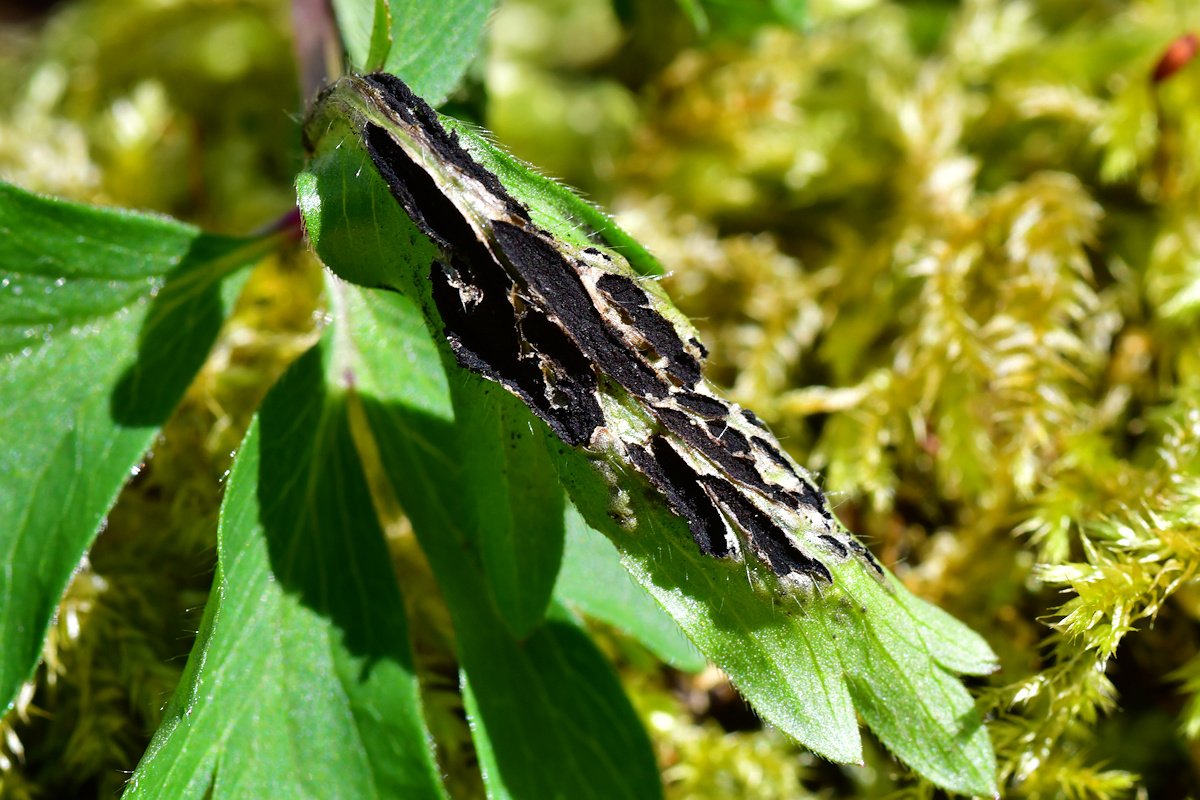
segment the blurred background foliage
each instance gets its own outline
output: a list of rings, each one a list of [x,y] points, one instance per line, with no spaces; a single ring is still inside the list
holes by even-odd
[[[485,125],[510,149],[606,206],[668,265],[667,290],[704,333],[715,378],[772,424],[796,457],[820,472],[841,516],[911,587],[979,629],[1002,657],[1003,671],[978,685],[1009,797],[1184,797],[1200,787],[1200,529],[1200,59],[1188,31],[1200,30],[1200,8],[1187,0],[998,0],[883,2],[868,0],[744,3],[655,0],[505,0],[496,12],[485,51],[449,110]],[[287,213],[301,154],[290,11],[285,0],[79,0],[50,7],[0,4],[0,176],[31,189],[99,203],[156,209],[221,232],[250,233]],[[114,796],[137,761],[177,678],[210,583],[219,483],[259,397],[321,323],[318,267],[303,253],[285,253],[259,267],[204,373],[121,500],[66,596],[42,668],[0,730],[0,796],[12,797]],[[755,720],[715,669],[692,677],[670,671],[614,632],[598,628],[655,740],[669,798],[931,795],[871,745],[865,768],[838,768],[803,754]],[[456,798],[480,792],[458,698],[447,624],[434,599],[423,603],[415,638],[440,759]],[[422,581],[420,561],[396,547],[403,580]]]

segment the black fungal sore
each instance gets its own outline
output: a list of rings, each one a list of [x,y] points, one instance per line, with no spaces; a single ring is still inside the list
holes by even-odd
[[[849,555],[849,551],[845,545],[834,536],[827,534],[821,534],[817,537],[823,542],[841,558],[846,559]]]
[[[722,443],[725,447],[736,455],[741,456],[750,453],[750,444],[744,435],[723,420],[707,420],[706,426],[712,436]]]
[[[827,508],[822,494],[810,481],[799,476],[789,461],[775,445],[763,437],[750,437],[754,450],[766,456],[776,465],[794,477],[801,486],[800,492],[790,491],[785,492],[791,506],[796,509],[802,506],[816,509],[825,519],[832,519],[832,515]]]
[[[587,445],[595,428],[604,424],[603,412],[596,397],[596,377],[588,362],[572,341],[557,327],[530,308],[519,318],[508,299],[511,284],[500,269],[485,270],[485,275],[474,274],[469,265],[456,260],[457,272],[483,293],[478,301],[467,307],[458,288],[452,281],[450,269],[435,263],[430,275],[433,299],[445,326],[445,334],[460,365],[500,383],[516,394],[564,441],[574,446]],[[555,373],[552,384],[535,355],[523,353],[521,333],[527,341],[536,342],[542,353],[552,353],[565,368]]]
[[[742,407],[741,412],[744,418],[749,422],[764,431],[768,431],[765,424],[752,410]]]
[[[798,509],[804,507],[815,509],[826,519],[832,521],[832,514],[828,509],[823,496],[817,488],[808,480],[800,479],[802,490],[798,492],[791,491],[787,492],[788,497],[792,499],[794,503],[793,507]]]
[[[669,431],[678,436],[712,461],[731,477],[746,485],[755,489],[777,502],[786,503],[787,492],[783,487],[769,483],[760,475],[752,459],[736,453],[714,437],[711,433],[695,424],[689,415],[676,409],[660,406],[652,406],[653,412]]]
[[[632,394],[643,399],[659,398],[667,395],[667,385],[656,372],[638,358],[633,350],[605,321],[593,303],[579,275],[571,264],[544,233],[497,220],[492,223],[496,248],[512,269],[539,297],[539,304],[545,307],[576,340],[582,350],[606,373]]]
[[[775,464],[779,467],[792,475],[796,474],[791,464],[775,446],[765,438],[756,436],[751,438],[751,440],[756,450],[769,458]]]
[[[684,386],[693,387],[701,379],[701,370],[699,362],[686,348],[674,326],[655,309],[646,293],[628,276],[607,273],[598,278],[597,287],[612,300],[628,318],[632,327],[650,344],[659,355],[667,359],[666,371]]]
[[[589,448],[597,429],[607,424],[600,402],[600,382],[612,381],[643,403],[671,436],[653,435],[648,445],[624,444],[628,459],[666,499],[671,510],[686,521],[701,553],[719,558],[739,555],[737,544],[728,537],[731,523],[753,554],[779,576],[803,574],[818,582],[832,582],[832,575],[822,562],[806,554],[755,502],[749,490],[790,509],[815,508],[831,520],[818,488],[799,476],[757,416],[746,408],[739,412],[765,435],[749,437],[730,425],[731,405],[693,390],[701,379],[701,360],[708,352],[694,336],[685,342],[673,324],[655,308],[654,299],[631,277],[603,272],[595,286],[621,317],[615,325],[585,284],[578,253],[532,223],[527,208],[513,198],[495,175],[475,161],[429,106],[392,75],[378,74],[364,78],[395,117],[415,129],[418,146],[473,180],[505,208],[499,219],[477,220],[453,193],[444,192],[427,166],[410,156],[385,128],[368,123],[362,132],[366,151],[393,194],[418,227],[442,249],[444,263],[434,263],[431,273],[432,298],[445,326],[445,334],[460,365],[499,383],[518,396],[569,446]],[[843,558],[852,553],[864,559],[882,576],[884,570],[860,542],[817,533],[825,549]],[[759,453],[797,479],[799,492],[766,480],[758,469]],[[696,471],[681,452],[701,454],[717,468],[720,477]],[[589,246],[586,255],[612,260],[603,250]]]
[[[588,247],[584,248],[583,252],[593,256],[597,256],[608,262],[612,262],[612,257],[607,253],[595,247]],[[595,238],[595,235],[590,235],[590,238]]]
[[[696,474],[663,437],[653,437],[649,449],[637,446],[630,446],[627,452],[635,467],[645,475],[666,497],[673,511],[687,521],[694,540],[703,554],[716,557],[725,557],[731,554],[725,535],[726,528],[721,514],[698,483]]]
[[[403,81],[393,75],[381,72],[364,76],[364,80],[375,88],[391,110],[404,121],[425,131],[428,143],[442,160],[455,166],[479,182],[487,191],[503,201],[509,213],[516,217],[529,220],[528,210],[510,195],[495,175],[481,166],[463,149],[456,135],[449,132],[443,127],[436,113],[423,99],[415,95]]]
[[[872,552],[858,541],[852,537],[847,539],[848,546],[860,557],[868,563],[878,574],[882,578],[885,574],[884,570],[882,566],[875,557]]]
[[[744,532],[749,545],[768,565],[780,577],[793,573],[806,575],[814,580],[832,584],[832,574],[820,561],[801,552],[781,529],[730,484],[713,476],[703,475],[698,479],[727,510]]]
[[[694,392],[678,391],[671,395],[680,405],[708,420],[723,420],[727,418],[730,412],[729,405],[724,401]]]
[[[387,183],[391,192],[420,230],[432,239],[442,250],[454,250],[467,261],[493,260],[465,217],[443,193],[426,170],[412,160],[406,151],[391,138],[387,131],[377,125],[367,125],[363,135],[366,149],[377,170]]]

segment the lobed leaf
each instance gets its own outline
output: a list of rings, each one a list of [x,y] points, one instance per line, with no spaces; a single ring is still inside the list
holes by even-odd
[[[405,509],[450,609],[468,696],[472,733],[485,766],[484,779],[491,797],[661,797],[661,788],[649,741],[607,660],[571,618],[556,608],[525,636],[515,635],[495,600],[502,592],[486,568],[482,544],[494,531],[472,508],[475,486],[463,464],[470,459],[456,425],[473,425],[455,417],[449,398],[459,392],[481,388],[479,379],[455,369],[446,385],[438,352],[425,329],[422,312],[407,297],[341,285],[337,292],[340,315],[349,320],[345,351],[353,354],[351,372],[363,408],[360,449],[376,484]],[[379,257],[392,259],[392,244],[407,241],[408,233],[384,226]],[[532,535],[525,545],[537,548],[540,539]],[[521,427],[533,423],[526,412]]]
[[[986,644],[948,616],[927,609],[890,576],[881,582],[864,560],[840,561],[832,585],[807,594],[775,593],[748,579],[741,565],[701,555],[684,520],[672,513],[661,495],[627,469],[617,488],[628,504],[620,516],[637,522],[632,531],[613,520],[614,465],[598,464],[593,457],[558,443],[551,452],[572,499],[589,524],[608,535],[620,549],[626,567],[682,627],[705,655],[725,669],[762,716],[818,753],[837,761],[854,762],[862,758],[855,707],[889,747],[914,769],[948,789],[975,794],[995,794],[995,763],[987,734],[953,671],[990,671],[996,662]],[[374,236],[400,245],[413,238],[413,228],[365,157],[356,126],[366,120],[385,128],[392,123],[346,82],[327,96],[308,126],[317,133],[317,155],[301,183],[301,204],[323,257],[338,274],[367,285],[393,288],[418,300],[434,333],[443,329],[430,295],[428,262],[382,249],[379,257],[366,263],[351,249],[339,253],[336,241]],[[515,161],[480,157],[519,200],[541,210],[537,222],[568,242],[590,235],[607,244],[608,230],[578,230],[579,219],[563,213],[561,204],[538,205],[538,192],[550,191],[544,182],[532,181]],[[441,348],[456,380],[479,380],[455,368],[444,340]],[[470,144],[476,154],[487,145],[477,138]],[[444,544],[422,542],[428,551]],[[531,184],[537,192],[521,194]]]
[[[470,64],[479,51],[485,25],[493,6],[492,0],[444,0],[435,4],[419,0],[333,0],[333,6],[351,65],[360,70],[382,70],[401,75],[422,94],[442,103],[458,85]]]
[[[340,321],[328,330],[320,343],[297,361],[268,395],[237,457],[221,513],[218,574],[201,633],[163,723],[133,777],[125,797],[290,797],[343,797],[444,797],[421,712],[402,600],[351,434],[349,370]]]
[[[517,541],[507,524],[497,531],[478,510],[486,507],[473,495],[495,490],[477,483],[483,470],[470,450],[477,442],[463,431],[480,430],[485,423],[464,417],[487,409],[488,400],[452,402],[496,388],[452,366],[447,377],[442,368],[449,355],[430,338],[424,312],[400,294],[357,290],[347,285],[336,293],[350,320],[356,387],[363,404],[370,468],[408,514],[450,609],[471,709],[472,729],[481,756],[493,759],[483,776],[490,792],[500,796],[656,797],[662,792],[648,739],[605,658],[561,611],[522,636],[500,608],[504,585],[483,547],[493,534],[508,540],[485,545],[494,551],[519,546],[532,550],[544,545],[561,550],[561,537],[526,530]],[[428,269],[435,251],[396,204],[360,190],[359,180],[378,180],[373,172],[361,173],[358,164],[336,156],[315,162],[298,180],[299,198],[309,234],[319,254],[339,272],[368,282],[385,270],[393,280]],[[542,431],[542,425],[519,406],[508,430]],[[557,554],[522,553],[527,564],[557,565]],[[521,599],[508,598],[503,602],[516,610],[523,607]],[[576,754],[591,752],[596,758],[580,763]]]
[[[36,665],[49,624],[69,578],[90,545],[118,493],[202,365],[242,282],[233,274],[277,245],[275,239],[235,239],[207,235],[192,227],[153,216],[99,209],[36,196],[0,183],[0,417],[0,428],[8,442],[0,451],[0,551],[10,568],[0,572],[0,708],[7,709]]]

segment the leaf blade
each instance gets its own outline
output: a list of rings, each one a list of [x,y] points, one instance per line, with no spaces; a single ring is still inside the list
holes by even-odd
[[[436,104],[442,103],[457,86],[480,49],[479,43],[493,6],[492,0],[448,0],[438,3],[430,3],[423,0],[392,0],[385,4],[380,0],[333,0],[334,9],[350,62],[359,71],[385,71],[399,76]],[[389,14],[380,15],[379,5],[386,5]]]
[[[441,360],[415,304],[396,294],[360,290],[347,285],[342,291],[355,324],[355,378],[373,444],[393,494],[408,515],[449,606],[459,649],[459,658],[472,690],[476,711],[472,729],[489,731],[484,747],[495,755],[488,791],[506,787],[517,797],[660,797],[661,789],[648,739],[605,659],[576,627],[557,612],[523,638],[515,637],[498,609],[477,544],[485,533],[466,529],[478,519],[461,500],[470,490],[461,473],[460,438],[452,425],[451,388],[441,370]],[[577,753],[596,747],[623,769],[612,771],[578,760]],[[608,736],[581,728],[574,719],[603,720]],[[561,670],[564,660],[572,669],[591,676],[587,689]],[[396,370],[398,342],[407,355],[408,370]],[[376,332],[390,328],[388,344],[383,346]],[[424,373],[419,391],[410,373]]]
[[[561,693],[567,683],[548,656],[561,634],[547,633],[547,624],[561,630],[562,621],[543,623],[522,640],[515,637],[500,614],[477,544],[487,532],[468,530],[478,519],[462,500],[471,490],[462,477],[461,435],[455,428],[451,381],[483,383],[456,370],[449,380],[442,367],[450,358],[444,339],[436,345],[427,328],[429,321],[414,299],[418,295],[361,290],[346,284],[338,294],[348,304],[355,357],[353,372],[385,483],[408,515],[449,606],[459,647],[459,660],[473,690],[477,711],[475,722],[491,731],[487,741],[500,744],[488,779],[490,792],[507,786],[518,797],[562,796],[583,797],[661,797],[659,776],[645,731],[603,658],[593,647],[574,647],[571,653],[587,662],[586,673],[609,676],[592,693]],[[354,186],[358,179],[380,181],[349,159],[316,159],[298,183],[300,205],[317,252],[340,272],[363,276],[382,270],[398,281],[404,274],[421,275],[427,271],[436,252],[394,203],[378,203]],[[597,770],[594,762],[575,769],[573,753],[600,746],[623,770]],[[608,736],[569,724],[570,718],[605,718]],[[520,426],[541,425],[524,411]]]
[[[625,566],[672,615],[705,654],[725,669],[761,715],[813,750],[836,761],[853,762],[861,759],[861,745],[849,681],[861,678],[864,660],[902,655],[920,673],[921,685],[942,686],[945,664],[985,671],[995,662],[990,650],[977,636],[962,642],[958,652],[945,641],[944,615],[912,611],[923,607],[872,562],[851,552],[850,545],[859,546],[827,516],[820,524],[821,542],[813,531],[794,531],[820,562],[845,566],[855,581],[840,579],[790,591],[774,591],[760,570],[750,579],[736,562],[701,555],[685,523],[644,477],[603,448],[577,450],[561,446],[552,450],[571,498],[589,524],[608,535],[623,553]],[[415,179],[431,209],[444,212],[439,203],[450,202],[459,214],[489,225],[487,200],[498,201],[483,179],[459,193],[455,181],[463,159],[443,137],[430,140],[431,122],[394,122],[393,112],[407,110],[402,91],[380,100],[371,82],[350,79],[326,97],[327,103],[310,122],[313,129],[336,130],[338,148],[319,150],[317,161],[344,159],[339,173],[364,176],[355,186],[339,181],[340,200],[377,209],[388,205],[370,161],[341,144],[355,141],[356,125],[373,136],[382,134],[404,153],[380,167],[387,172],[390,164],[428,164],[434,187]],[[946,696],[952,719],[933,713],[911,685],[910,691],[889,697],[889,709],[932,717],[926,731],[937,737],[940,756],[905,748],[893,735],[893,749],[928,777],[953,789],[994,788],[993,765],[990,745],[976,715],[960,703],[966,692]],[[433,331],[444,330],[423,269],[384,258],[372,264],[337,260],[333,269],[368,284],[389,286],[420,300]],[[549,234],[561,238],[561,263],[572,264],[581,235],[608,241],[607,231],[557,229],[565,217],[557,207],[539,215],[536,205],[530,215],[549,232],[529,233],[546,247]],[[847,640],[860,630],[856,615],[900,618],[909,630],[878,640],[867,650]],[[604,418],[608,432],[634,424],[637,436],[669,438],[662,428],[643,428],[636,410],[621,406]],[[644,299],[679,332],[688,328],[666,299],[647,286]],[[496,175],[519,203],[537,203],[520,191],[529,184],[497,169]],[[502,257],[484,253],[471,268],[504,270]],[[447,258],[469,258],[467,245],[451,245]],[[807,524],[779,506],[779,519],[794,525]],[[396,192],[410,207],[416,200],[399,185]],[[463,237],[461,227],[444,234],[448,241]],[[614,499],[620,506],[621,525],[613,519]],[[862,581],[873,581],[877,592],[866,593]],[[356,190],[373,199],[352,200]],[[396,173],[388,173],[394,184],[403,183]],[[449,151],[444,172],[441,150]],[[726,417],[726,423],[754,425]],[[356,215],[343,207],[344,220]],[[480,289],[467,279],[464,289]],[[858,693],[860,703],[873,699]],[[546,302],[523,297],[522,302]]]
[[[382,69],[386,62],[392,48],[392,31],[391,8],[389,0],[375,0],[375,4],[369,48],[365,63],[368,71],[376,71]]]
[[[349,386],[339,382],[345,371],[334,325],[318,345],[299,359],[269,394],[237,457],[222,510],[219,573],[204,628],[163,724],[133,778],[127,797],[202,797],[270,796],[323,797],[333,785],[343,797],[444,797],[421,714],[403,606],[351,434]]]
[[[564,496],[546,450],[543,431],[528,424],[528,414],[519,400],[496,386],[482,387],[457,377],[450,380],[464,480],[469,489],[462,499],[472,520],[463,527],[475,540],[494,601],[504,621],[519,640],[530,634],[541,622],[551,598],[562,557],[564,533]]]
[[[590,528],[573,506],[568,506],[563,564],[555,590],[555,598],[561,603],[587,616],[611,625],[637,640],[671,666],[686,672],[699,672],[708,664],[707,660],[691,643],[675,621],[629,574],[621,562],[620,556],[607,538]]]
[[[823,757],[844,763],[861,762],[861,744],[853,708],[841,671],[820,628],[803,632],[794,619],[757,595],[740,566],[719,562],[702,555],[694,547],[685,522],[645,495],[632,497],[632,511],[639,524],[636,531],[626,531],[607,518],[608,489],[596,480],[588,460],[571,450],[558,453],[557,465],[574,503],[588,523],[608,536],[622,553],[622,561],[633,576],[665,608],[701,651],[723,669],[764,718]]]
[[[7,449],[0,465],[0,516],[11,523],[0,527],[0,552],[19,569],[0,572],[0,707],[7,708],[35,666],[52,614],[67,583],[132,469],[139,462],[203,362],[241,284],[229,275],[276,246],[272,239],[245,240],[208,236],[191,227],[157,217],[97,209],[36,196],[0,183],[0,272],[5,275],[0,293],[0,429],[20,434],[20,446]]]

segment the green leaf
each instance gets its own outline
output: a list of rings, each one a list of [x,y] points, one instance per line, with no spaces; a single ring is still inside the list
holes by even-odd
[[[536,688],[545,695],[545,702],[537,704],[534,711],[542,713],[556,707],[571,715],[570,726],[602,739],[617,736],[633,737],[632,746],[643,753],[649,745],[643,733],[628,726],[627,719],[631,711],[615,674],[587,635],[563,608],[555,605],[548,616],[548,622],[524,644],[529,662],[545,673],[558,674],[559,681],[542,681]],[[528,794],[538,784],[514,781],[510,764],[527,758],[519,752],[526,745],[510,740],[511,727],[494,725],[505,718],[488,710],[487,695],[481,705],[468,674],[462,680],[466,709],[473,724],[474,741],[490,799],[564,796],[551,782],[542,782],[537,794]],[[632,765],[614,759],[620,755],[612,747],[563,747],[556,755],[567,760],[564,766],[590,784],[571,793],[571,797],[649,798],[662,796],[655,776],[630,774],[623,782],[611,778],[649,766],[644,759]],[[590,787],[591,780],[602,780],[608,785],[603,789]],[[524,714],[524,706],[508,709],[510,714]],[[561,728],[561,717],[545,723]]]
[[[376,71],[383,68],[390,53],[392,44],[391,29],[392,20],[389,0],[375,0],[375,8],[373,16],[369,51],[365,64],[366,68],[370,71]]]
[[[842,762],[859,761],[860,745],[854,710],[861,712],[868,725],[899,758],[926,778],[948,789],[971,794],[995,794],[995,760],[989,739],[970,697],[953,674],[959,672],[981,674],[995,670],[995,660],[986,644],[966,627],[914,597],[890,575],[882,582],[863,562],[853,559],[841,562],[834,571],[833,585],[809,596],[774,595],[751,583],[741,565],[724,563],[699,554],[684,522],[667,510],[658,495],[630,490],[629,516],[638,521],[634,531],[613,522],[611,510],[612,487],[586,457],[564,447],[556,452],[563,477],[586,520],[616,542],[631,573],[660,601],[705,655],[722,667],[763,717],[821,755]]]
[[[664,661],[680,670],[697,673],[706,666],[707,660],[695,649],[679,626],[647,592],[633,580],[621,562],[619,554],[608,539],[588,526],[573,506],[567,508],[566,542],[559,579],[555,589],[555,598],[561,603],[590,617],[616,627],[640,642]]]
[[[337,319],[322,341],[293,365],[268,396],[237,457],[221,513],[219,570],[202,631],[174,700],[124,797],[289,797],[355,797],[444,797],[420,710],[402,600],[351,435],[349,367],[342,319]]]
[[[606,534],[620,550],[625,567],[673,617],[702,652],[727,672],[761,716],[817,753],[837,762],[850,763],[861,761],[860,741],[853,707],[830,635],[822,625],[804,625],[805,617],[820,619],[827,609],[814,603],[771,598],[755,590],[742,567],[703,556],[693,543],[685,521],[671,513],[657,498],[644,493],[631,494],[632,515],[638,522],[636,531],[626,531],[608,519],[609,489],[597,479],[590,463],[575,451],[564,449],[557,460],[573,501],[587,522]]]
[[[351,64],[359,71],[383,70],[400,76],[416,91],[436,105],[442,103],[458,85],[471,62],[479,52],[483,31],[494,4],[491,0],[445,0],[436,3],[420,0],[333,0],[334,9]],[[380,6],[389,7],[390,15],[380,13]],[[388,29],[380,30],[385,18]]]
[[[331,0],[338,27],[351,67],[359,71],[365,71],[375,63],[371,56],[376,55],[373,46],[377,40],[377,26],[381,19],[378,9],[381,0]],[[388,6],[388,16],[390,17],[390,0],[383,0]],[[390,36],[390,18],[388,24]]]
[[[819,754],[836,761],[853,762],[862,759],[854,709],[890,749],[914,770],[945,788],[972,795],[995,795],[995,761],[989,739],[970,697],[952,672],[987,673],[996,667],[987,645],[965,626],[913,596],[890,575],[883,585],[857,560],[842,561],[835,570],[833,586],[810,598],[772,598],[752,586],[740,565],[728,565],[698,553],[684,521],[667,511],[653,496],[631,493],[632,512],[639,525],[631,532],[614,523],[608,514],[610,490],[582,455],[566,448],[558,452],[561,472],[583,517],[617,544],[627,568],[671,614],[702,652],[725,670],[762,717]]]
[[[0,708],[7,708],[36,665],[50,620],[68,581],[122,487],[204,361],[241,283],[228,276],[278,245],[274,239],[246,240],[206,236],[194,228],[157,217],[98,209],[40,197],[0,183],[0,425],[13,439],[0,456],[0,549],[10,569],[0,570]]]
[[[520,640],[541,622],[553,591],[563,550],[564,494],[547,452],[542,428],[529,425],[527,409],[519,400],[495,384],[483,386],[457,372],[450,381],[463,469],[463,479],[468,489],[463,498],[463,513],[472,515],[463,528],[474,540],[497,607],[512,633]]]
[[[935,783],[965,793],[977,795],[996,794],[994,757],[990,741],[968,693],[952,673],[956,671],[978,674],[995,670],[993,662],[981,662],[970,669],[960,660],[953,671],[947,662],[973,650],[976,658],[987,648],[979,637],[960,623],[911,595],[893,576],[884,586],[864,571],[848,568],[837,571],[836,580],[859,613],[837,614],[833,608],[825,622],[838,643],[838,651],[854,703],[873,732],[896,756]],[[935,615],[940,616],[934,627],[925,620]],[[910,608],[923,606],[918,614],[905,613]],[[957,639],[952,651],[943,645]],[[930,669],[931,661],[943,669]]]
[[[994,759],[988,737],[966,693],[951,674],[956,671],[990,672],[996,661],[984,642],[947,616],[928,610],[891,577],[879,578],[863,559],[841,559],[832,585],[807,594],[776,593],[750,581],[743,565],[702,556],[682,519],[671,512],[663,498],[627,470],[617,491],[627,502],[619,517],[637,522],[631,531],[613,519],[614,476],[619,466],[596,462],[582,452],[560,445],[551,451],[571,498],[589,524],[609,536],[621,552],[626,568],[663,606],[709,659],[721,666],[762,716],[820,755],[850,763],[862,758],[855,705],[886,743],[914,769],[950,790],[979,794],[995,794]],[[393,222],[403,216],[359,147],[354,125],[366,120],[385,127],[392,124],[347,82],[330,94],[309,124],[318,135],[318,155],[301,193],[310,228],[338,237],[369,238],[362,220]],[[419,300],[434,332],[443,328],[429,295],[428,268],[401,254],[368,262],[328,249],[334,240],[325,239],[322,254],[336,272],[369,285],[391,287]],[[520,201],[533,205],[539,223],[568,242],[590,234],[605,242],[608,232],[568,227],[559,207],[537,210],[538,195],[522,195],[522,188],[538,183],[519,176],[516,161],[481,158]],[[924,744],[916,747],[896,720],[912,719]],[[399,246],[412,235],[402,223],[383,234]],[[481,709],[485,698],[476,684]],[[478,139],[470,146],[487,149]]]
[[[449,356],[434,346],[418,308],[406,297],[343,285],[335,292],[340,316],[349,320],[350,373],[363,404],[368,471],[386,486],[409,517],[450,609],[462,667],[474,695],[473,730],[494,762],[485,779],[493,796],[509,790],[514,797],[660,797],[658,773],[647,736],[605,659],[569,619],[557,612],[522,639],[513,635],[497,607],[478,543],[490,534],[488,528],[467,530],[479,520],[464,499],[474,490],[463,469],[462,441],[454,424],[441,362]],[[381,228],[379,259],[393,259],[393,246],[408,242],[411,232]],[[318,186],[327,178],[340,183],[344,175],[313,176]],[[541,425],[526,413],[523,425]],[[320,239],[317,250],[332,260]],[[330,231],[327,220],[315,228]],[[341,216],[324,203],[320,207]]]

